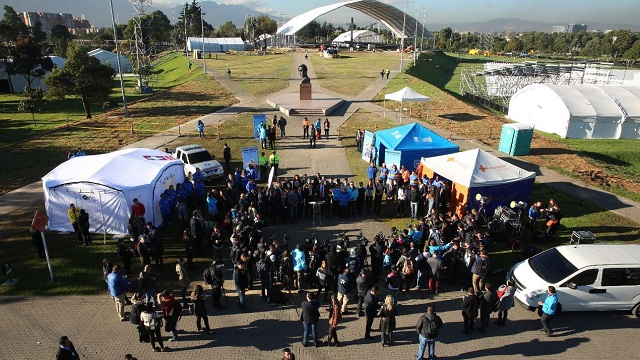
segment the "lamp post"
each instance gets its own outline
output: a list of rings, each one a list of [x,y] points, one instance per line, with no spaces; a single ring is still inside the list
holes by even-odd
[[[416,3],[417,8],[415,22],[414,40],[413,59],[413,66],[417,65],[416,64],[417,48],[417,43],[418,25],[419,9],[420,9],[418,4]]]
[[[400,71],[398,72],[402,73],[403,65],[404,44],[405,33],[406,17],[406,12],[407,0],[404,1],[403,21],[403,25],[401,41],[401,52]]]
[[[117,63],[120,80],[121,90],[123,101],[124,118],[128,118],[129,116],[126,99],[122,70],[121,65],[119,48],[117,36],[117,31],[114,12],[113,7],[113,2],[114,1],[110,0],[110,5],[112,20],[112,24],[114,33],[115,47],[116,47]]]
[[[205,49],[204,32],[204,28],[203,9],[203,0],[201,0],[201,27],[202,48],[202,50],[203,70],[206,75],[207,71],[205,53]]]

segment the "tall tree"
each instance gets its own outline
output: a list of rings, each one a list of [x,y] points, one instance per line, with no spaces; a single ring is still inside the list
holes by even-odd
[[[10,53],[14,61],[6,63],[8,74],[20,75],[24,77],[28,84],[29,89],[32,83],[36,78],[44,76],[47,72],[52,70],[53,64],[50,58],[45,56],[43,51],[40,45],[34,37],[27,37],[18,39]]]
[[[0,39],[4,42],[15,42],[18,38],[23,37],[29,36],[29,30],[26,24],[20,19],[18,15],[12,7],[4,4],[4,15],[0,23]]]
[[[101,64],[99,60],[87,54],[88,49],[83,46],[69,46],[67,57],[67,61],[63,69],[54,69],[53,73],[45,78],[45,84],[50,88],[47,92],[47,96],[53,98],[62,98],[69,95],[75,95],[80,97],[86,114],[86,118],[91,118],[91,102],[95,100],[102,102],[107,99],[113,87],[113,80],[115,72],[110,66]]]
[[[257,32],[256,36],[268,35],[274,35],[277,29],[277,22],[269,17],[268,15],[259,15],[256,19],[256,32]],[[267,45],[267,40],[266,36],[263,39],[265,48]]]
[[[240,35],[240,31],[231,21],[227,21],[217,29],[216,34],[219,37],[236,37]]]
[[[62,57],[66,56],[67,49],[69,41],[71,40],[72,36],[67,27],[63,25],[57,24],[51,30],[50,37],[50,41],[53,46],[53,53],[54,55]]]

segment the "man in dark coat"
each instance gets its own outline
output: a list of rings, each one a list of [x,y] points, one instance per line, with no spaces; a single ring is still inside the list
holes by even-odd
[[[356,279],[356,287],[358,299],[356,314],[361,318],[364,314],[362,308],[364,301],[364,299],[368,292],[374,284],[374,282],[368,273],[366,268],[362,268],[360,273]]]
[[[225,166],[228,174],[230,172],[231,150],[231,148],[225,142],[223,152],[223,157],[225,161]]]
[[[487,282],[485,285],[485,292],[479,297],[480,303],[480,327],[477,328],[478,331],[483,332],[486,327],[488,327],[490,316],[499,298],[498,297],[496,290],[494,290],[492,284]]]
[[[377,285],[373,285],[366,295],[364,299],[364,303],[366,319],[365,335],[365,339],[374,339],[370,334],[372,325],[375,317],[376,317],[379,310],[380,305],[379,304],[380,300],[377,296],[379,289]]]
[[[234,271],[234,278],[236,289],[238,295],[239,307],[244,310],[245,305],[244,301],[246,289],[247,289],[249,281],[247,271],[243,262],[238,262]]]
[[[473,333],[474,327],[474,320],[478,315],[478,307],[477,298],[474,292],[472,287],[469,287],[467,295],[463,298],[462,307],[462,313],[464,324],[464,329],[461,331],[466,335]]]
[[[314,294],[308,292],[306,296],[306,301],[302,302],[301,306],[302,310],[300,317],[300,319],[303,323],[304,330],[303,334],[302,345],[306,347],[310,329],[312,335],[315,347],[319,347],[320,343],[318,339],[317,326],[320,316],[319,310],[320,304],[315,298]]]
[[[60,345],[57,352],[56,356],[56,360],[75,360],[80,358],[74,347],[73,343],[69,340],[67,336],[61,336],[59,343]]]

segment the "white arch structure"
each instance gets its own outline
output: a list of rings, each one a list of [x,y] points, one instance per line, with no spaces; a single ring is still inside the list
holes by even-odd
[[[354,9],[379,21],[392,31],[396,37],[402,38],[403,32],[403,28],[404,12],[395,7],[376,0],[352,0],[319,7],[306,12],[293,18],[277,29],[276,35],[293,35],[306,25],[317,18],[327,13],[342,7]],[[417,34],[422,34],[423,26],[407,13],[404,29],[405,38]]]

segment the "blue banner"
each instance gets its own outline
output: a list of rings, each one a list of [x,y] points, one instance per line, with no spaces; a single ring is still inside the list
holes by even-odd
[[[366,130],[365,131],[365,132],[363,140],[363,144],[362,159],[368,162],[371,160],[371,149],[375,146],[374,141],[374,135],[373,133]]]
[[[266,128],[266,115],[264,114],[256,114],[258,115],[253,115],[254,135],[254,140],[259,141],[260,141],[260,131],[259,127],[261,122],[263,123]]]
[[[242,151],[243,168],[247,170],[251,168],[256,170],[255,175],[256,173],[256,180],[261,180],[260,177],[259,162],[258,147],[251,147],[249,148],[242,148],[241,153]]]
[[[401,157],[401,151],[397,151],[386,149],[385,150],[385,164],[386,162],[388,168],[390,168],[395,164],[399,170],[401,167],[401,163],[400,165]]]

